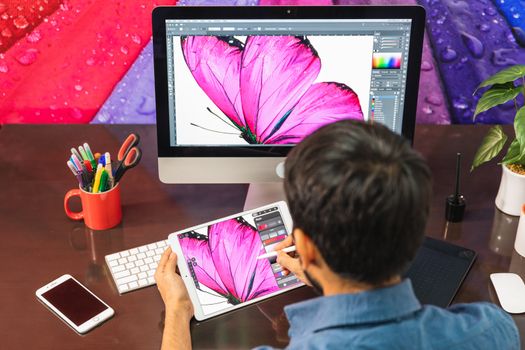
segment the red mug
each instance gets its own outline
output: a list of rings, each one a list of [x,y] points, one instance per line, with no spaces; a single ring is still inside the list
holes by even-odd
[[[109,229],[119,224],[122,218],[122,214],[119,183],[109,191],[96,193],[87,192],[80,188],[71,190],[67,192],[64,198],[64,209],[67,216],[74,220],[84,220],[85,225],[94,230],[104,230]],[[82,211],[78,212],[72,212],[68,206],[69,199],[75,196],[79,196],[82,204]]]

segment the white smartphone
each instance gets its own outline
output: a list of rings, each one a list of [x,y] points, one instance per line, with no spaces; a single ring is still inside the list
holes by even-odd
[[[114,310],[69,274],[66,274],[53,281],[37,290],[35,294],[38,299],[67,324],[77,332],[83,334],[110,318],[114,315]]]
[[[181,275],[193,304],[196,319],[201,321],[283,293],[304,285],[296,276],[286,274],[280,265],[276,263],[276,257],[258,258],[273,251],[276,244],[286,238],[292,231],[292,221],[286,202],[278,202],[255,209],[216,220],[173,233],[168,238],[169,244],[178,257],[178,264]]]

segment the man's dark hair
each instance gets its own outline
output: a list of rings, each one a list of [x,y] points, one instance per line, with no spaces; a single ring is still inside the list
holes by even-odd
[[[345,120],[322,127],[306,138],[290,152],[286,161],[285,190],[295,228],[300,228],[312,239],[330,268],[342,277],[376,285],[386,281],[401,272],[413,258],[422,240],[429,210],[431,187],[431,173],[424,159],[412,148],[407,140],[381,125]]]

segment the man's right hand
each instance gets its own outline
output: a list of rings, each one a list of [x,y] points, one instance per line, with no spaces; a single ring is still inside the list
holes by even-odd
[[[311,286],[309,282],[305,277],[300,263],[299,258],[291,256],[281,250],[285,248],[293,245],[293,238],[290,234],[287,238],[280,242],[275,246],[274,250],[278,252],[277,259],[277,263],[283,267],[283,272],[287,275],[291,272],[305,284]]]

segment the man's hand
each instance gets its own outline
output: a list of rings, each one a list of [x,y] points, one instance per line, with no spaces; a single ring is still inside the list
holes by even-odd
[[[302,269],[300,263],[299,258],[292,257],[286,253],[280,250],[293,245],[293,238],[290,234],[287,238],[277,244],[273,250],[278,251],[277,259],[277,263],[283,267],[283,272],[287,275],[291,272],[303,282],[307,285],[312,286],[309,282],[305,277]]]
[[[176,314],[177,317],[182,317],[189,322],[194,313],[193,307],[186,288],[182,279],[176,271],[177,263],[177,255],[168,247],[161,257],[154,277],[156,281],[158,289],[164,302],[166,309],[166,313]]]

